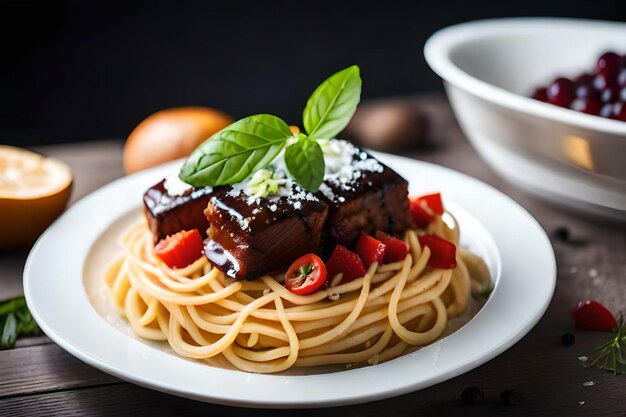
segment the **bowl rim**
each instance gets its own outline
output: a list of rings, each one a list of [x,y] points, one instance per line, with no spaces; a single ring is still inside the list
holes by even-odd
[[[512,34],[522,35],[542,31],[553,33],[564,30],[579,29],[596,29],[626,32],[626,25],[620,22],[584,19],[538,17],[500,18],[471,21],[446,27],[439,30],[429,37],[424,47],[424,57],[433,71],[446,81],[479,97],[516,111],[578,127],[626,137],[626,122],[619,121],[586,114],[560,107],[517,94],[474,77],[457,66],[450,58],[450,52],[457,47],[473,40]]]

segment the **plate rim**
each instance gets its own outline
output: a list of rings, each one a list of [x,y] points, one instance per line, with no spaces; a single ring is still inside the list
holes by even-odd
[[[67,340],[67,332],[50,325],[38,306],[33,274],[37,267],[38,255],[55,235],[63,231],[64,223],[83,210],[96,198],[126,184],[140,183],[149,184],[148,178],[157,177],[179,162],[173,162],[116,180],[92,192],[70,207],[38,240],[29,254],[24,270],[24,290],[27,302],[32,314],[43,330],[55,343],[82,361],[101,370],[124,380],[155,390],[188,398],[207,402],[247,407],[278,408],[302,408],[327,407],[369,402],[416,391],[444,381],[473,369],[497,356],[516,343],[534,327],[549,306],[556,284],[556,263],[552,247],[547,236],[537,221],[523,208],[509,197],[496,189],[470,176],[439,165],[403,157],[375,152],[375,156],[394,169],[399,165],[422,166],[426,169],[457,178],[474,188],[478,187],[513,208],[534,234],[535,243],[543,244],[542,252],[547,262],[543,267],[547,286],[544,287],[539,302],[514,334],[491,345],[487,353],[466,358],[454,367],[437,372],[425,380],[399,386],[389,386],[377,389],[372,392],[360,392],[340,397],[320,398],[311,401],[301,398],[281,400],[274,398],[240,398],[242,395],[218,396],[194,391],[158,381],[127,369],[121,369],[75,344],[75,340]],[[392,372],[398,367],[397,363],[415,355],[409,354],[392,361],[371,367],[359,368],[337,373],[300,376],[269,376],[287,378],[283,383],[287,384],[291,381],[304,384],[300,379],[324,376],[329,379],[345,379],[336,375],[367,375],[385,366]],[[446,337],[417,351],[428,349],[447,340],[454,340],[479,317],[484,317],[488,306],[499,292],[497,287],[493,296],[467,325]],[[267,375],[249,374],[238,371],[229,371],[243,374],[244,379],[268,381]],[[88,297],[82,285],[85,256],[80,262],[80,290],[86,299]],[[122,335],[128,342],[127,346],[132,352],[133,338]],[[223,370],[203,365],[210,369],[209,373],[221,374]],[[162,352],[180,362],[181,358]],[[93,238],[92,244],[101,234],[97,233]],[[92,307],[93,314],[98,315]],[[484,227],[484,222],[479,222]]]

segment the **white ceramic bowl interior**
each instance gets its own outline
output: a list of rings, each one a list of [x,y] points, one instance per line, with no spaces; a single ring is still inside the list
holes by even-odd
[[[626,24],[621,23],[557,18],[514,18],[470,22],[446,28],[434,34],[425,45],[425,57],[432,69],[443,78],[446,91],[462,129],[487,163],[506,179],[536,194],[566,205],[609,218],[626,221],[626,123],[576,112],[528,98],[534,88],[546,85],[558,76],[574,77],[585,71],[592,71],[599,54],[609,50],[626,54]]]

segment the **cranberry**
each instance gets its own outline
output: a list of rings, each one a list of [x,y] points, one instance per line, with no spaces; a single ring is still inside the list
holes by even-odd
[[[602,74],[610,78],[616,76],[620,70],[622,65],[622,57],[613,52],[606,52],[598,59],[596,67],[596,71],[598,74]]]
[[[620,72],[617,78],[617,83],[618,85],[623,87],[626,86],[626,68],[623,68]]]
[[[548,100],[547,95],[546,88],[536,88],[534,92],[531,97],[534,99],[544,102],[546,102]]]
[[[622,102],[618,102],[613,104],[612,113],[612,118],[616,119],[617,120],[626,121],[626,105]]]
[[[616,89],[611,87],[606,87],[601,91],[600,96],[600,100],[605,103],[610,103],[614,102],[618,99],[619,95],[619,90]]]
[[[599,98],[599,91],[595,89],[591,83],[587,84],[588,83],[580,83],[582,84],[577,84],[575,91],[575,93],[576,97],[581,98],[586,98],[590,97],[593,98]]]
[[[572,81],[566,78],[560,78],[556,79],[547,89],[547,97],[549,102],[556,105],[563,107],[568,107],[573,97],[573,89],[574,85]]]
[[[611,117],[613,113],[613,106],[611,103],[607,103],[603,105],[599,113],[599,116],[607,118]]]
[[[544,88],[536,88],[531,97],[538,100],[588,114],[609,118],[626,121],[626,55],[619,55],[608,50],[598,58],[594,71],[581,73],[572,79],[561,77],[557,78]]]
[[[576,98],[572,103],[570,109],[592,115],[598,115],[602,107],[602,103],[597,100],[590,98]]]
[[[609,78],[605,75],[603,74],[599,74],[594,78],[593,82],[593,86],[598,90],[602,90],[608,87],[613,87],[615,84],[615,80]]]
[[[594,75],[590,73],[584,73],[574,78],[574,82],[578,85],[585,84],[591,84],[594,78]]]

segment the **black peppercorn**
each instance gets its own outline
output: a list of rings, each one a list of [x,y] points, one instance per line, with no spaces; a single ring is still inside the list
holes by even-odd
[[[473,405],[482,403],[484,400],[484,392],[479,388],[475,386],[471,386],[463,390],[461,397],[462,402],[467,405]]]
[[[510,389],[504,391],[500,393],[499,397],[502,402],[507,405],[515,406],[519,405],[523,403],[523,398],[520,393],[514,390]]]
[[[570,346],[574,344],[575,342],[575,337],[573,334],[569,333],[564,333],[561,337],[561,341],[564,346]]]
[[[557,227],[553,232],[553,236],[557,239],[563,242],[567,242],[570,238],[570,234],[569,230],[565,227],[561,226],[562,227]]]

